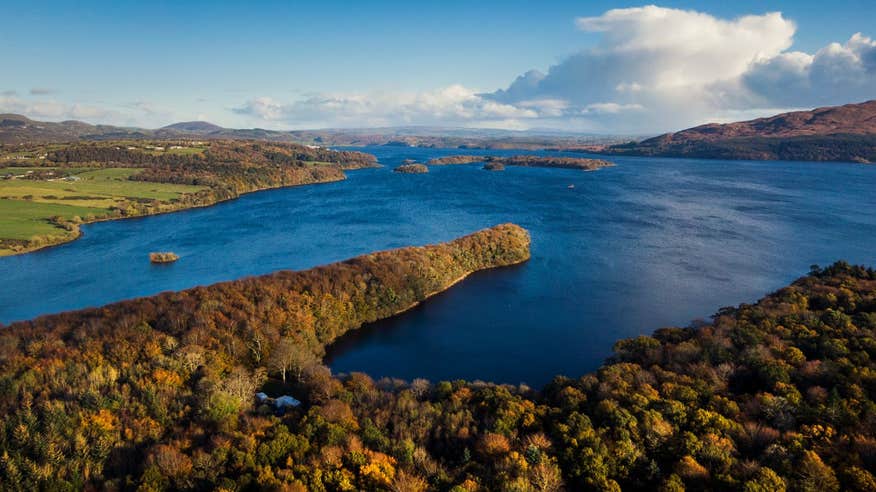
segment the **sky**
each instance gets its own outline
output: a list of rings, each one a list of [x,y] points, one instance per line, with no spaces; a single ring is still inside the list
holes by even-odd
[[[876,3],[871,0],[717,1],[666,1],[654,5],[597,1],[331,1],[310,2],[280,1],[37,1],[0,0],[0,110],[49,121],[76,119],[88,122],[154,128],[179,121],[204,120],[229,127],[283,129],[376,127],[417,125],[517,129],[550,129],[603,134],[647,134],[680,129],[701,123],[733,121],[798,109],[876,99]]]

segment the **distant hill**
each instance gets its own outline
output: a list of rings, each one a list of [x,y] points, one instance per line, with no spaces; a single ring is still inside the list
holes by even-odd
[[[862,103],[793,112],[748,121],[725,124],[707,124],[673,133],[669,133],[638,142],[610,146],[602,149],[603,153],[635,155],[737,159],[876,162],[876,99]]]
[[[173,130],[189,132],[204,133],[209,133],[224,130],[223,127],[204,121],[191,121],[189,122],[180,122],[162,127],[161,130]]]
[[[44,122],[33,120],[21,115],[13,114],[0,114],[0,144],[67,142],[86,140],[153,139],[190,139],[194,137],[208,139],[253,139],[277,142],[297,142],[301,141],[289,132],[265,130],[247,130],[227,129],[209,122],[197,121],[175,123],[155,130],[130,127],[121,127],[106,125],[94,125],[78,121]]]
[[[255,128],[251,129],[236,129],[226,128],[204,121],[179,122],[157,129],[132,128],[90,124],[78,121],[50,122],[40,122],[15,114],[0,114],[0,144],[67,142],[83,140],[154,139],[167,139],[258,140],[308,144],[322,146],[353,146],[376,145],[495,149],[511,148],[557,150],[583,147],[589,145],[606,145],[623,142],[626,138],[542,130],[529,132],[483,129],[427,127],[398,127],[363,129],[329,129],[284,131]]]
[[[99,138],[127,138],[136,139],[148,137],[148,132],[140,129],[100,125],[93,125],[79,121],[71,120],[60,122],[44,122],[32,120],[24,116],[15,114],[0,114],[0,143],[53,142],[61,142]]]

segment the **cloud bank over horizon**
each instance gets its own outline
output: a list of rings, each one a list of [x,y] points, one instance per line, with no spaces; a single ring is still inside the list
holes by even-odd
[[[413,124],[437,124],[522,129],[540,127],[612,133],[657,133],[714,121],[723,122],[768,115],[787,110],[864,101],[876,97],[876,41],[858,32],[844,43],[832,43],[813,54],[790,50],[797,26],[778,12],[744,16],[729,20],[694,11],[649,6],[609,10],[600,16],[576,18],[576,26],[583,31],[602,34],[599,45],[573,54],[544,72],[529,69],[505,88],[485,93],[457,85],[430,92],[411,94],[313,94],[301,100],[285,103],[268,98],[255,98],[235,109],[235,113],[278,124],[310,122],[319,126],[383,126]]]
[[[600,36],[597,44],[570,54],[545,70],[520,68],[522,73],[502,89],[473,88],[460,84],[413,92],[369,90],[345,93],[312,92],[297,97],[257,94],[214,108],[220,124],[285,129],[422,125],[520,129],[543,128],[614,134],[655,134],[705,123],[741,120],[796,109],[859,102],[876,98],[876,42],[865,33],[850,33],[848,40],[831,43],[812,53],[793,50],[797,25],[779,12],[725,19],[701,12],[650,6],[609,10],[597,16],[574,19],[577,29]],[[24,93],[8,90],[0,93],[0,112],[16,112],[43,119],[82,119],[94,122],[157,127],[179,120],[197,119],[202,115],[180,115],[171,108],[145,101],[111,106],[98,103],[63,102],[63,91],[36,87]]]

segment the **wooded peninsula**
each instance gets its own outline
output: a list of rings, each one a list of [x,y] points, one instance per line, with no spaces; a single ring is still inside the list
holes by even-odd
[[[116,489],[141,487],[145,489],[236,487],[226,478],[242,472],[240,484],[245,487],[278,486],[286,479],[265,481],[237,468],[250,460],[239,453],[237,439],[252,430],[251,423],[276,425],[294,415],[280,418],[252,405],[267,376],[282,377],[274,384],[279,390],[292,392],[310,405],[320,401],[347,414],[334,392],[343,384],[317,363],[326,345],[349,330],[408,309],[479,270],[521,263],[529,258],[529,234],[516,225],[501,225],[443,244],[381,252],[306,271],[288,271],[113,304],[99,308],[42,317],[0,328],[0,411],[4,416],[0,438],[0,483],[33,488],[82,488],[89,484]],[[364,473],[379,483],[396,475],[389,455],[359,447],[359,454],[375,468]],[[299,444],[318,452],[317,440],[309,444],[290,433],[270,434],[282,441],[263,449],[273,462]],[[340,475],[324,480],[315,468],[313,479],[331,487],[348,479]],[[208,467],[211,478],[192,475],[200,466]],[[224,455],[221,467],[209,457],[214,450]]]
[[[370,154],[331,150],[294,144],[247,141],[107,141],[58,144],[0,145],[0,256],[26,252],[78,238],[80,224],[102,220],[143,216],[211,205],[250,192],[273,188],[345,180],[344,170],[376,166],[376,158]]]
[[[502,225],[443,244],[375,253],[307,271],[276,273],[16,323],[0,330],[0,485],[9,489],[384,490],[405,491],[558,490],[873,490],[876,486],[876,402],[876,271],[841,263],[822,268],[753,304],[719,310],[710,324],[657,330],[653,335],[618,341],[613,355],[597,372],[574,379],[559,377],[541,390],[489,383],[374,380],[361,373],[335,376],[319,362],[326,346],[346,331],[406,309],[478,270],[519,263],[529,258],[529,234],[515,225]],[[292,396],[303,404],[279,411],[255,398],[256,392]]]

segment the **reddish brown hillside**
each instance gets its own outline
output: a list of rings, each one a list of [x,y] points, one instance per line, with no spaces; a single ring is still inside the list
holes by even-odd
[[[810,111],[800,111],[780,114],[775,116],[747,121],[724,124],[708,124],[657,137],[672,142],[691,140],[714,140],[744,137],[789,137],[838,134],[876,134],[876,99],[858,104],[849,104],[841,106],[817,108]]]
[[[876,99],[862,103],[786,113],[766,118],[726,124],[709,124],[659,136],[646,140],[607,147],[597,151],[609,154],[624,154],[628,155],[728,159],[876,162]]]

